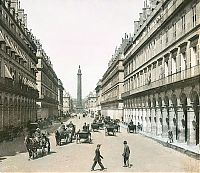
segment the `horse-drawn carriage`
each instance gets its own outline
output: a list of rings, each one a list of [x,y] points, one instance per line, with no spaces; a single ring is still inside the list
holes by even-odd
[[[99,128],[100,129],[104,129],[104,124],[105,123],[101,122],[96,123],[98,124]]]
[[[77,144],[81,142],[79,141],[82,139],[86,140],[83,142],[86,142],[91,143],[92,141],[91,136],[91,132],[89,131],[78,131],[76,134],[76,142]]]
[[[29,154],[29,159],[31,158],[33,159],[39,156],[43,156],[49,154],[50,152],[50,142],[48,137],[44,134],[43,133],[41,137],[34,137],[34,136],[30,134],[26,137],[25,142],[25,144]]]
[[[109,124],[109,123],[111,120],[110,116],[106,116],[104,119],[104,121],[105,125]]]
[[[120,132],[120,125],[118,124],[114,124],[114,129],[115,127],[116,132]]]
[[[93,130],[93,133],[96,129],[98,132],[99,128],[99,124],[97,123],[92,123],[91,126],[91,130]]]
[[[65,126],[67,127],[66,128],[70,130],[72,134],[72,138],[76,137],[75,136],[75,134],[76,126],[73,124],[69,124]]]
[[[115,124],[111,125],[106,125],[105,131],[105,135],[110,135],[110,133],[112,133],[114,137],[115,135],[116,137],[116,129],[114,125]]]
[[[127,128],[127,132],[129,133],[134,132],[132,133],[136,133],[136,125],[132,124],[129,124]]]
[[[55,133],[55,136],[57,145],[61,145],[60,146],[63,144],[71,143],[73,139],[73,129],[69,128],[71,127],[66,127],[65,129],[65,125],[63,125],[57,129]]]

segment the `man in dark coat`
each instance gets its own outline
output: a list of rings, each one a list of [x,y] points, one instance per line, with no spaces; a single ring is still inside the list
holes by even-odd
[[[91,171],[94,171],[94,168],[96,165],[98,161],[99,166],[100,164],[101,170],[104,170],[105,169],[102,163],[101,164],[101,159],[103,159],[103,158],[100,153],[100,146],[102,145],[98,144],[97,146],[97,150],[96,148],[95,153],[94,162],[92,166]]]
[[[127,141],[124,141],[124,151],[122,155],[124,158],[124,166],[122,167],[130,167],[129,162],[130,150],[128,144],[127,146]]]

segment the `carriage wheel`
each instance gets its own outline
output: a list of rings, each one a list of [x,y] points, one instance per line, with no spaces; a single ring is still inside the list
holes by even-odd
[[[48,147],[48,155],[50,152],[50,144]]]
[[[42,149],[41,153],[42,157],[45,156],[45,148],[43,146],[42,148],[41,151]]]
[[[79,141],[78,136],[78,135],[76,135],[76,142],[78,145],[78,139]]]
[[[34,161],[35,155],[34,151],[30,151],[32,152],[32,158]]]

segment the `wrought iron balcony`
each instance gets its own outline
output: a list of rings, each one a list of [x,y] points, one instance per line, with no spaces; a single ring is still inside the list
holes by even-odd
[[[127,97],[127,96],[142,92],[148,90],[164,86],[177,82],[186,80],[200,75],[200,65],[199,65],[192,67],[188,69],[175,73],[166,77],[164,77],[158,80],[150,82],[147,84],[131,90],[123,93],[122,96],[123,97]]]
[[[38,98],[38,91],[33,88],[30,87],[21,83],[22,82],[14,81],[12,79],[0,77],[0,90],[2,91],[11,93],[24,96],[32,98]]]

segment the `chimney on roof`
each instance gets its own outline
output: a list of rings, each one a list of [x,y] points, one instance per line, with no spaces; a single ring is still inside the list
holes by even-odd
[[[18,9],[18,19],[22,21],[21,22],[24,26],[24,9]]]
[[[155,9],[155,8],[158,4],[160,1],[161,0],[150,0],[150,7],[152,10]]]
[[[143,14],[144,13],[139,13],[139,24],[141,27],[144,21]]]
[[[134,21],[134,34],[136,34],[139,28],[139,21]]]
[[[16,14],[18,11],[18,0],[10,0],[10,7],[14,9]]]
[[[23,19],[24,17],[24,27],[27,28],[27,14],[24,14]]]

